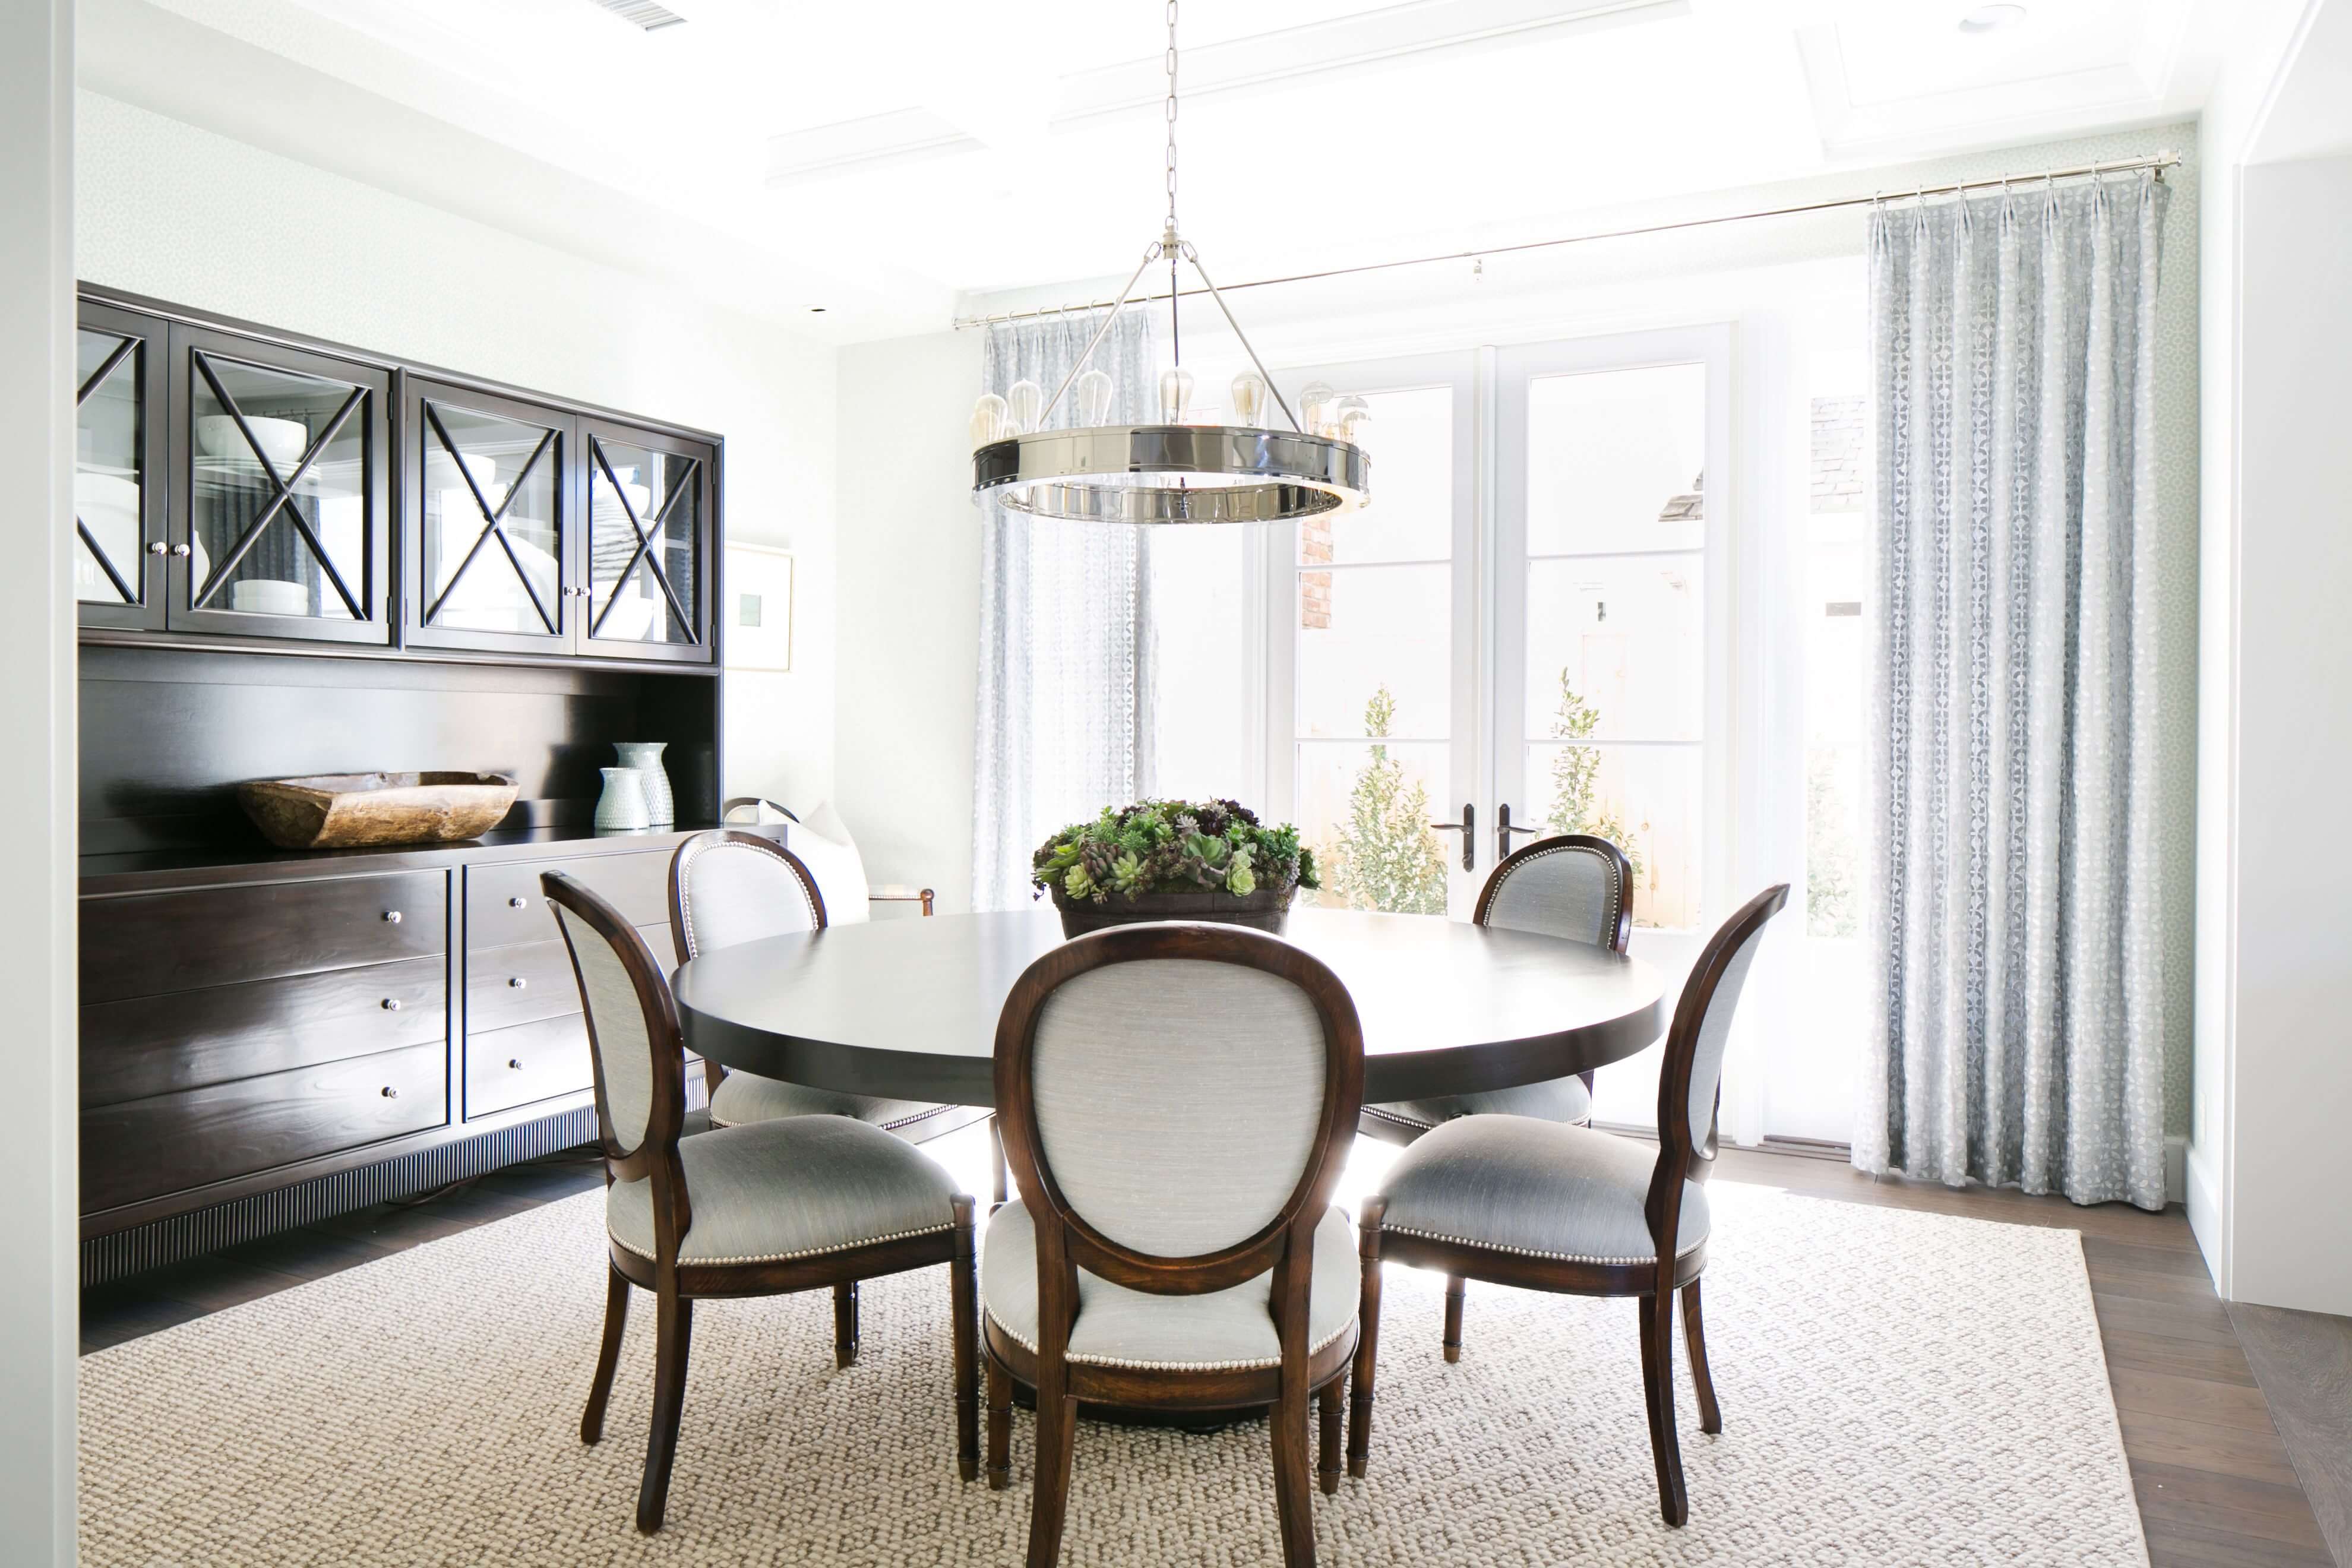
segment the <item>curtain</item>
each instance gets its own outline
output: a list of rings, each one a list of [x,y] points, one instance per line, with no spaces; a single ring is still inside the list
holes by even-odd
[[[1863,1169],[2160,1208],[2165,1201],[2163,938],[2157,847],[2158,725],[2154,321],[2167,186],[2147,174],[1874,212],[1871,235],[1876,631],[1872,784],[1873,1021],[1853,1159]]]
[[[1031,900],[1031,856],[1054,829],[1149,792],[1150,724],[1148,530],[1029,518],[983,500],[980,668],[975,769],[973,907],[982,910],[1021,907]],[[1099,312],[996,326],[985,344],[982,391],[1003,395],[1020,379],[1034,380],[1050,397],[1102,321]],[[1145,312],[1131,310],[1116,322],[1088,363],[1114,379],[1113,422],[1143,423],[1154,418],[1156,374]],[[1056,428],[1076,424],[1073,392],[1046,422]]]

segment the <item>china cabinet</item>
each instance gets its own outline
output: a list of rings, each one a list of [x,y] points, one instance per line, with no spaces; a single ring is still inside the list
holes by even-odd
[[[160,473],[150,474],[150,444],[165,428],[163,359],[168,352],[168,325],[161,320],[95,303],[84,305],[77,336],[77,458],[74,488],[74,585],[85,626],[161,630],[165,616],[166,489]]]
[[[711,448],[700,443],[592,418],[581,423],[586,453],[587,531],[582,652],[696,662],[711,660],[709,571]]]
[[[404,444],[403,472],[408,549],[405,641],[409,646],[560,654],[574,650],[577,628],[576,569],[570,564],[574,504],[567,474],[577,446],[573,418],[541,405],[409,375],[402,401]]]

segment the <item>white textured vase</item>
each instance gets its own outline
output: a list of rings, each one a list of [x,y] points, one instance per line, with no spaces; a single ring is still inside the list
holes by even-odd
[[[668,826],[676,820],[673,795],[660,759],[667,742],[615,742],[615,749],[620,765],[639,773],[650,826]]]
[[[601,770],[604,784],[593,824],[599,832],[641,830],[652,826],[643,774],[634,768],[609,767]]]

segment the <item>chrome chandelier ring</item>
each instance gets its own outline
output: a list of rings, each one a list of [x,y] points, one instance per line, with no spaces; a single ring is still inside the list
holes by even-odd
[[[1247,426],[1139,425],[1055,429],[1000,439],[974,450],[974,495],[991,497],[1012,511],[1064,520],[1144,524],[1150,523],[1280,521],[1362,506],[1369,500],[1369,460],[1353,444],[1321,436]]]

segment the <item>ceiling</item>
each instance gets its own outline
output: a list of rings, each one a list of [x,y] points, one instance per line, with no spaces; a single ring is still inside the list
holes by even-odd
[[[683,23],[647,32],[586,0],[81,0],[79,46],[84,86],[583,253],[650,270],[837,342],[935,330],[994,293],[1062,281],[1092,289],[1129,271],[1163,215],[1163,6],[1150,0],[906,0],[857,5],[780,0],[663,0]],[[2187,117],[2196,113],[2227,35],[2227,0],[2029,0],[2022,23],[1974,36],[1958,26],[1968,0],[1182,0],[1180,197],[1183,228],[1226,279],[1560,233],[1580,212]]]

